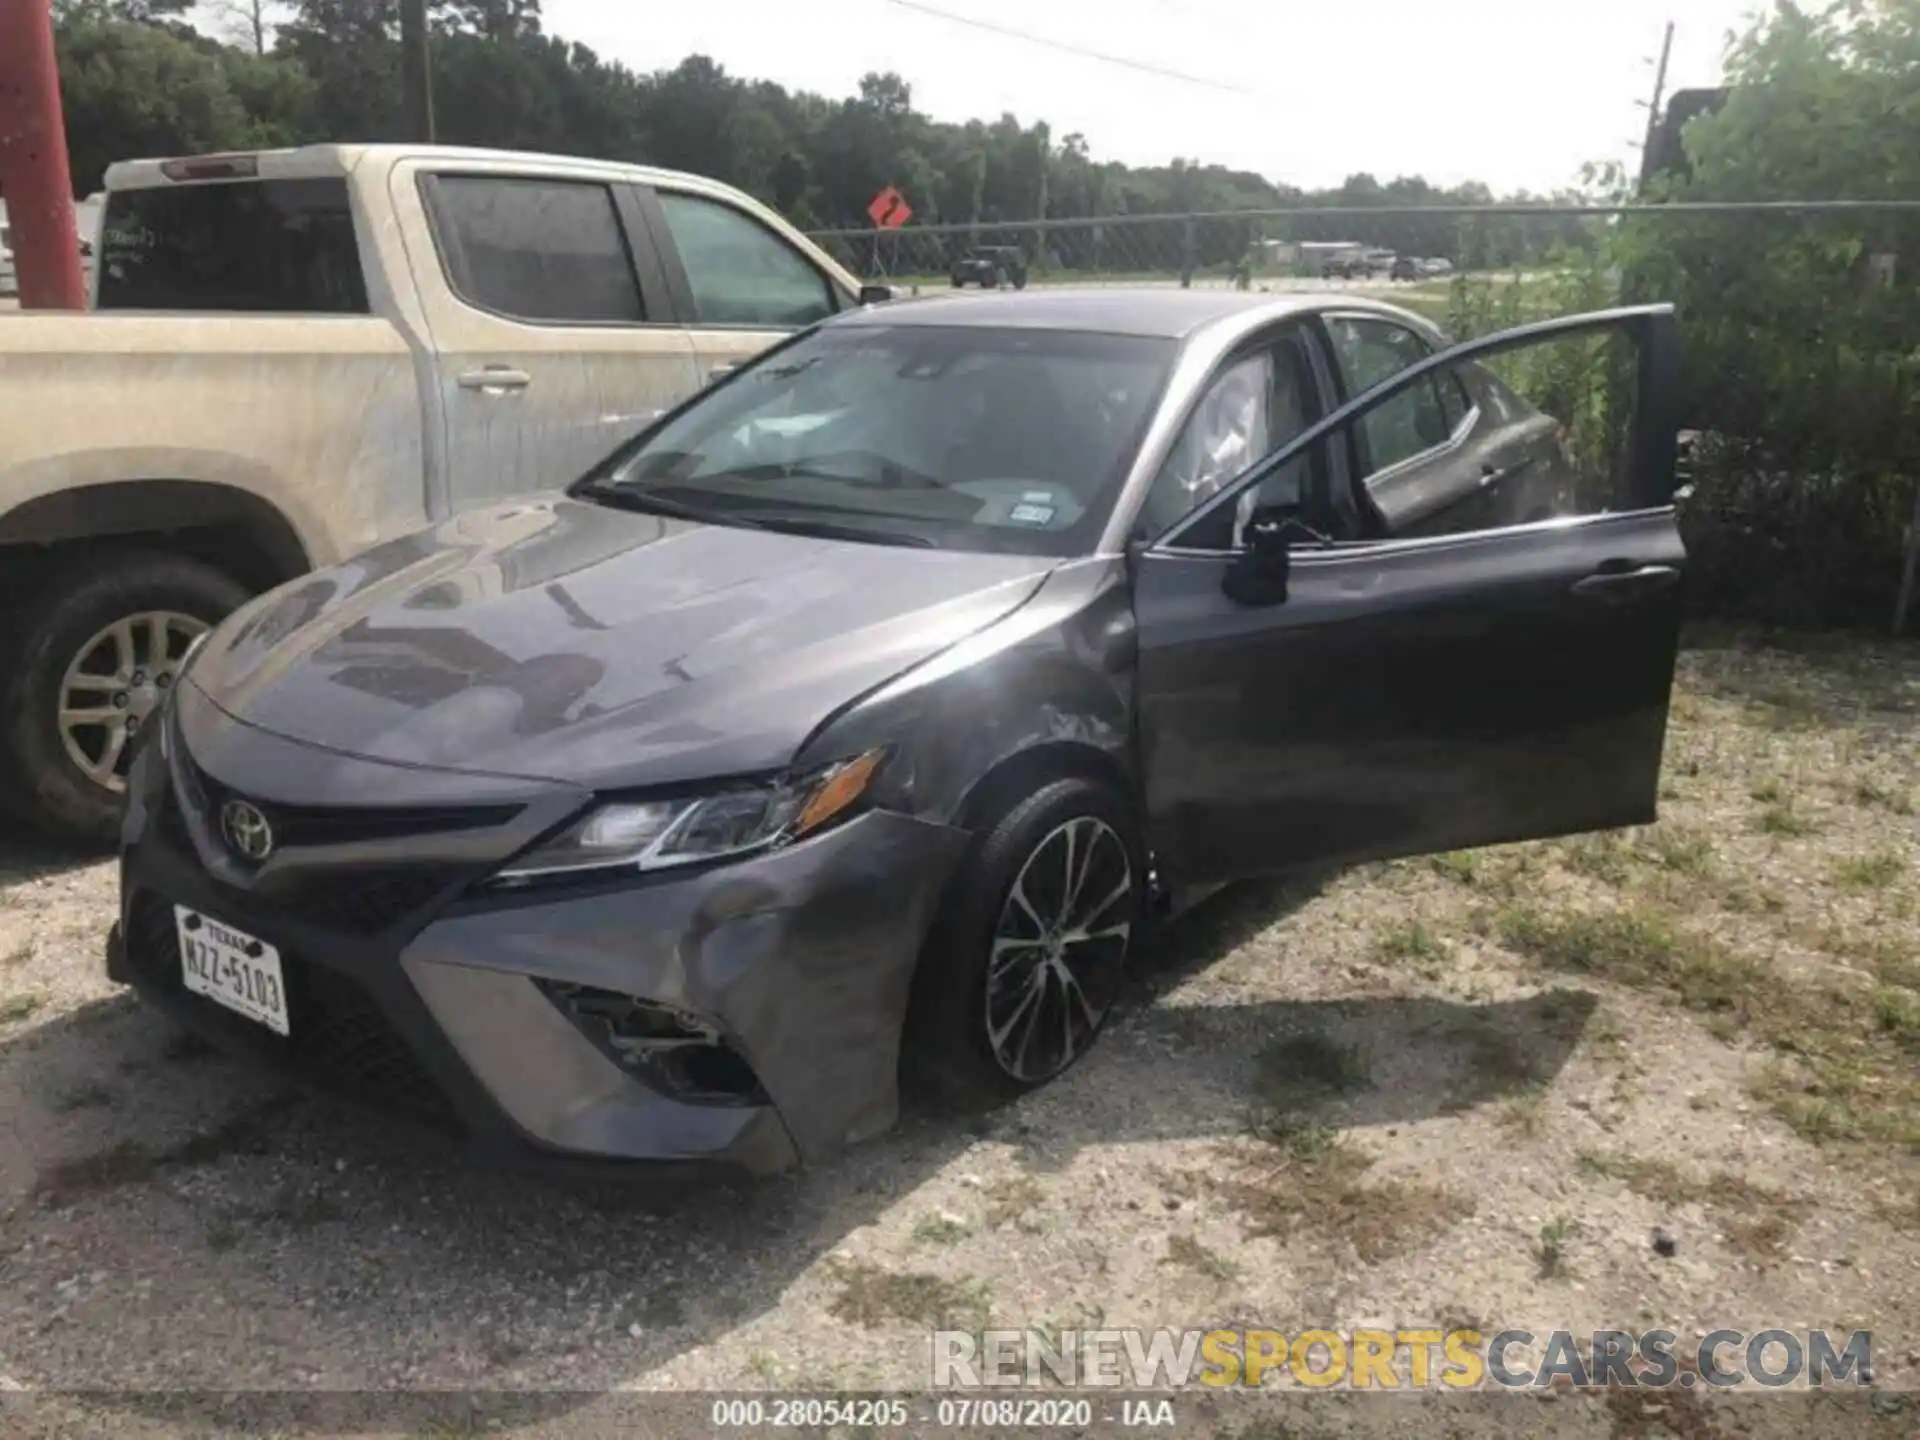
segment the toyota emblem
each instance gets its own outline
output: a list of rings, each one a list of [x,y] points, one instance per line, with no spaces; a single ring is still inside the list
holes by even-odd
[[[253,805],[243,800],[234,799],[226,801],[221,810],[222,831],[229,846],[241,858],[257,864],[268,858],[274,847],[274,836],[267,818]]]

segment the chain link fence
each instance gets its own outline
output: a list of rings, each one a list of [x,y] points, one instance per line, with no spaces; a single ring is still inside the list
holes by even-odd
[[[1794,623],[1901,625],[1915,603],[1915,554],[1920,508],[1920,201],[1772,201],[1658,205],[1327,208],[1247,212],[1075,217],[816,232],[813,238],[857,275],[892,284],[899,295],[970,295],[980,290],[1072,286],[1246,290],[1251,293],[1338,292],[1375,296],[1419,312],[1462,340],[1547,317],[1663,299],[1678,305],[1687,357],[1684,382],[1692,490],[1685,503],[1696,611]]]

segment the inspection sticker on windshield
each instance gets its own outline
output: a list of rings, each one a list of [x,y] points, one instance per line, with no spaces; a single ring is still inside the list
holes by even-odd
[[[1044,526],[1050,522],[1056,512],[1052,506],[1030,503],[1023,503],[1013,507],[1009,513],[1009,521],[1016,524]]]

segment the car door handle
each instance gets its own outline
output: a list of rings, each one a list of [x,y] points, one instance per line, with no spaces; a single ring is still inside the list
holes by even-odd
[[[500,394],[525,389],[532,384],[532,376],[525,370],[504,366],[488,366],[480,369],[461,373],[457,378],[457,383],[461,389],[491,394]]]
[[[1573,595],[1610,604],[1622,604],[1669,589],[1680,580],[1680,572],[1676,567],[1661,565],[1646,565],[1628,569],[1603,570],[1577,581],[1571,588]]]
[[[1506,466],[1497,466],[1491,463],[1483,463],[1480,469],[1479,482],[1480,486],[1488,486],[1503,481],[1524,469],[1526,461]]]

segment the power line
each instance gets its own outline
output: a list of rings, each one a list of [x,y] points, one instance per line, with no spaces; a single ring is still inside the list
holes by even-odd
[[[995,23],[943,10],[916,0],[887,0],[892,5],[955,24],[1018,40],[1045,48],[1216,91],[1259,98],[1259,92],[1223,81],[1190,74],[1142,61],[1052,39]]]

